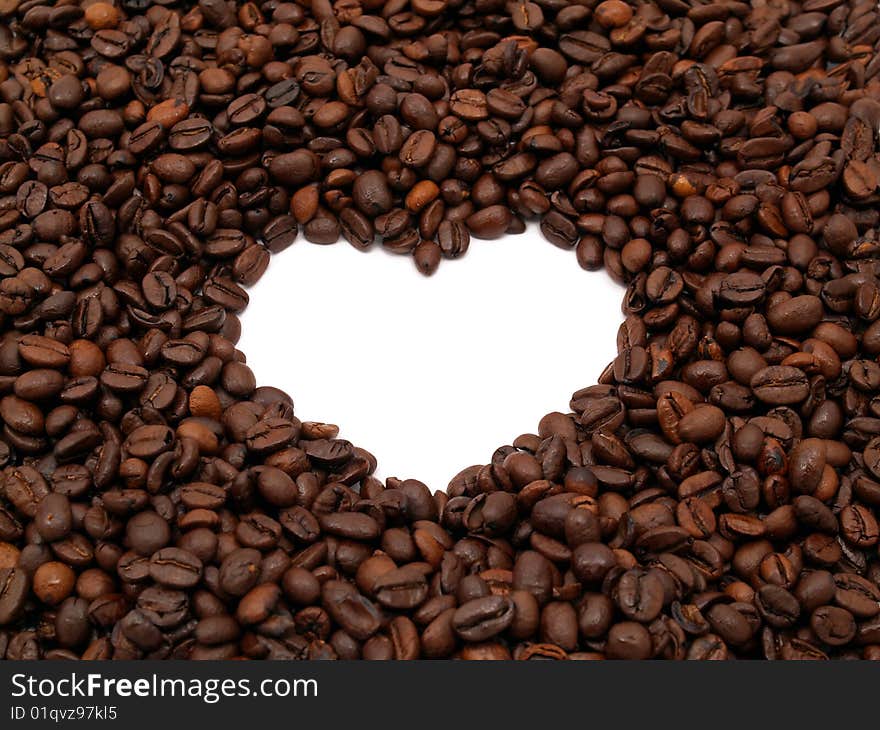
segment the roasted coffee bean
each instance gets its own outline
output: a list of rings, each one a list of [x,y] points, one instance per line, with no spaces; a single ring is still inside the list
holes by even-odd
[[[771,405],[789,405],[799,403],[809,395],[809,382],[804,372],[795,367],[779,365],[766,367],[755,373],[750,382],[751,388],[756,397],[762,402]]]
[[[650,622],[659,615],[663,604],[664,590],[659,578],[654,573],[637,570],[630,570],[623,574],[618,580],[615,588],[617,604],[620,610],[627,618],[645,623]]]
[[[422,604],[428,595],[428,587],[425,574],[415,566],[405,566],[398,569],[391,570],[381,575],[373,582],[372,589],[375,594],[377,601],[388,608],[396,610],[411,610]]]
[[[70,565],[65,562],[57,561],[49,561],[40,565],[33,574],[32,590],[34,594],[42,603],[52,606],[58,605],[70,595],[74,588],[76,575]]]
[[[234,551],[227,556],[220,565],[219,576],[219,584],[223,591],[232,596],[243,596],[259,582],[260,572],[260,565],[262,557],[259,551],[251,548],[243,548]]]
[[[642,624],[630,621],[624,621],[613,625],[608,632],[605,653],[609,659],[622,659],[629,660],[650,658],[652,651],[652,645],[651,636],[647,629]]]
[[[9,625],[16,621],[23,611],[31,587],[29,578],[23,569],[19,567],[0,568],[0,625]]]
[[[511,214],[509,209],[502,205],[493,205],[476,212],[467,218],[465,222],[470,233],[480,239],[491,239],[500,237],[506,232],[511,220]]]
[[[53,492],[43,498],[37,508],[34,520],[34,524],[41,537],[47,541],[51,542],[65,538],[71,531],[73,524],[73,517],[69,499],[61,493]]]
[[[158,584],[174,588],[189,588],[194,586],[199,582],[202,572],[202,565],[200,560],[195,556],[187,551],[176,548],[163,548],[153,554],[149,562],[149,574]]]
[[[469,641],[484,641],[504,631],[513,622],[514,610],[513,605],[509,598],[502,596],[487,596],[469,601],[458,608],[452,618],[452,627],[459,636]]]
[[[810,626],[822,642],[831,646],[842,646],[848,644],[855,636],[857,627],[853,615],[844,609],[834,606],[823,606],[814,610],[810,618]]]

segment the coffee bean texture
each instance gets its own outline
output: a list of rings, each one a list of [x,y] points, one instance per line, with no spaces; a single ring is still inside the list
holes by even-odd
[[[880,150],[880,15],[873,0],[761,2],[674,0],[442,0],[180,1],[4,0],[0,9],[0,657],[8,659],[419,659],[771,659],[880,658]],[[256,379],[236,345],[249,288],[286,247],[346,240],[359,251],[382,246],[428,276],[485,240],[521,233],[529,220],[584,269],[601,269],[625,287],[616,356],[598,380],[573,394],[567,412],[554,412],[439,490],[414,479],[375,479],[376,459],[330,424],[302,419],[289,395]],[[296,337],[302,317],[321,319],[320,302],[298,302],[277,313],[278,337]],[[548,361],[566,356],[565,346],[531,333],[515,346],[546,347]],[[341,333],[331,357],[356,358]],[[591,337],[588,317],[573,323],[573,336]]]

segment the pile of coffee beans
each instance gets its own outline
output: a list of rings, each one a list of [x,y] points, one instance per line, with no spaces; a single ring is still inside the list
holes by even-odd
[[[0,0],[0,658],[463,658],[568,659],[880,658],[880,192],[880,17],[874,0],[263,0]],[[556,412],[436,492],[418,480],[375,479],[375,457],[340,437],[336,426],[300,419],[288,394],[257,382],[236,345],[248,288],[295,238],[406,254],[425,275],[466,252],[471,241],[522,232],[529,219],[587,269],[603,268],[626,287],[617,356],[595,384],[573,394],[569,412]],[[278,317],[279,336],[300,337],[296,322],[321,317],[321,302],[297,302]],[[534,333],[530,345],[564,358],[566,347]],[[587,321],[572,336],[590,337]]]

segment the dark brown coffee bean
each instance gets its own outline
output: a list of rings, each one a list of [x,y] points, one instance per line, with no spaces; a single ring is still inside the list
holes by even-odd
[[[24,608],[30,588],[30,581],[23,569],[14,567],[0,568],[0,625],[10,625],[18,619]]]
[[[225,558],[220,566],[219,579],[221,588],[228,594],[234,596],[243,596],[259,583],[261,555],[256,549],[243,548],[234,551]]]
[[[856,633],[856,624],[852,614],[844,609],[833,606],[823,606],[814,610],[810,618],[810,625],[818,637],[823,643],[833,646],[841,646],[850,642]]]
[[[509,209],[501,205],[494,205],[476,212],[467,218],[466,223],[469,232],[477,238],[488,239],[498,238],[506,232],[511,220],[511,215]]]
[[[467,641],[484,641],[503,631],[512,623],[514,614],[512,601],[503,596],[485,596],[468,602],[458,608],[452,618],[452,625],[455,631],[459,636]]]
[[[395,610],[412,610],[421,604],[428,596],[428,587],[425,574],[415,566],[407,566],[389,571],[383,574],[373,582],[372,589],[378,602],[388,608]]]
[[[652,650],[651,635],[645,627],[638,623],[630,621],[614,624],[609,631],[605,649],[606,656],[611,659],[646,659],[650,657]]]
[[[770,366],[758,371],[751,379],[750,385],[756,397],[763,402],[772,405],[786,405],[798,403],[806,398],[809,392],[809,384],[805,374],[799,369],[789,366]]]
[[[34,521],[35,526],[41,537],[50,542],[65,538],[71,531],[73,524],[73,519],[70,502],[65,495],[57,493],[50,493],[43,498],[37,508]]]
[[[150,559],[149,566],[150,576],[161,585],[173,588],[188,588],[197,584],[202,577],[202,565],[200,560],[187,551],[176,548],[163,548],[154,553]]]

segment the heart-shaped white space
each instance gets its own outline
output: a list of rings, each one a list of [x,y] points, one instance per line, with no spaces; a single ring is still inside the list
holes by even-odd
[[[547,244],[535,226],[524,233],[494,241],[473,240],[463,260],[443,262],[435,275],[427,279],[417,272],[410,258],[377,251],[361,254],[344,242],[321,247],[302,240],[274,257],[264,278],[250,291],[250,304],[243,315],[240,344],[260,384],[280,387],[293,397],[298,418],[338,424],[341,436],[374,453],[379,460],[378,477],[420,478],[434,490],[444,488],[457,471],[474,463],[488,463],[494,450],[524,433],[535,433],[540,417],[553,410],[567,411],[572,391],[594,383],[603,369],[615,356],[623,290],[603,272],[584,272],[572,253]]]

